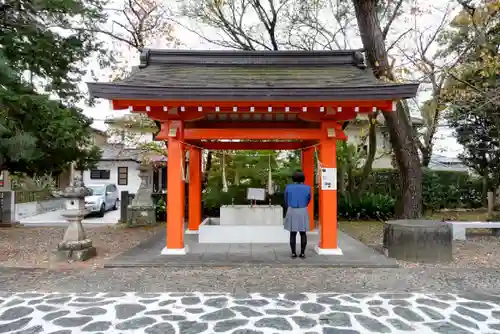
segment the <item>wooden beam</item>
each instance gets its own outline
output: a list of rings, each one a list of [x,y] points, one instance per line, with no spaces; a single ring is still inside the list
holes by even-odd
[[[196,128],[205,129],[215,128],[220,129],[256,129],[254,128],[268,129],[271,131],[276,128],[287,129],[320,129],[321,126],[319,122],[318,123],[306,122],[299,120],[285,122],[287,121],[270,121],[272,122],[264,121],[251,121],[247,122],[243,121],[219,121],[215,120],[213,121],[201,120],[203,121],[198,121],[186,123],[185,128],[186,129]]]
[[[185,140],[221,140],[225,139],[230,140],[305,140],[319,140],[324,139],[328,136],[325,132],[318,129],[247,129],[243,130],[239,129],[184,129],[184,136]]]
[[[306,145],[302,142],[199,142],[194,145],[210,150],[295,150],[300,149]]]

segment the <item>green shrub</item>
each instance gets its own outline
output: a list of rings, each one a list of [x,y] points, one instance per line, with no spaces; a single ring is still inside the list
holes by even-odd
[[[396,200],[392,197],[384,194],[366,193],[360,196],[350,196],[352,195],[340,196],[338,199],[338,215],[344,219],[353,220],[375,219],[380,220],[387,220],[394,217]]]

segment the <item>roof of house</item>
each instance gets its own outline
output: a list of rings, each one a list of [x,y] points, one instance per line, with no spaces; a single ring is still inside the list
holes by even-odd
[[[192,101],[213,100],[253,100],[257,101],[286,100],[379,100],[402,99],[414,97],[418,87],[417,83],[403,84],[386,83],[375,78],[372,70],[365,65],[364,55],[358,50],[326,51],[246,51],[224,50],[197,51],[189,50],[151,50],[147,49],[142,52],[140,66],[122,81],[110,83],[88,83],[90,94],[95,97],[109,99],[172,100]]]
[[[108,144],[101,147],[102,151],[101,161],[134,161],[139,162],[141,161],[140,156],[140,149],[127,148],[122,144]]]

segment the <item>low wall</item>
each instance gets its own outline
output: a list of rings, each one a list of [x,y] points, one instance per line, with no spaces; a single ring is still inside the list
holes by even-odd
[[[32,216],[41,214],[52,211],[59,210],[64,208],[64,198],[54,198],[52,199],[30,202],[23,203],[19,203],[15,204],[15,217],[18,221],[21,219]]]
[[[251,226],[260,225],[277,225],[281,227],[283,226],[283,209],[281,206],[271,205],[225,205],[220,208],[220,225],[230,226],[239,225],[247,225]]]
[[[199,227],[198,236],[198,243],[264,243],[268,244],[275,243],[289,243],[289,232],[284,229],[283,226],[274,224],[262,225],[220,225],[220,218],[206,218]]]

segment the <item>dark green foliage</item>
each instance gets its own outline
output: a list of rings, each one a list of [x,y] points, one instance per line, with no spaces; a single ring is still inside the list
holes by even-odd
[[[389,219],[394,215],[397,196],[399,195],[398,170],[376,170],[370,176],[367,191],[360,196],[348,195],[338,196],[338,213],[340,219],[371,219],[382,220]],[[462,208],[476,208],[481,207],[482,202],[481,187],[481,181],[463,172],[455,172],[424,170],[423,195],[424,201],[423,206],[425,210],[453,209]],[[218,216],[220,206],[233,204],[250,204],[246,199],[246,192],[247,186],[242,185],[238,186],[230,186],[227,192],[222,192],[222,186],[209,187],[204,195],[203,216]],[[270,203],[274,205],[283,205],[283,193],[279,192],[269,197],[266,204]],[[318,192],[315,191],[315,207],[317,216],[318,204]],[[289,182],[285,177],[281,182]],[[265,187],[265,184],[252,186]],[[360,182],[358,175],[355,182]]]
[[[396,199],[388,195],[379,193],[366,193],[360,196],[352,196],[350,195],[338,197],[338,216],[345,219],[352,220],[364,220],[373,219],[385,221],[393,217],[395,212]]]
[[[106,20],[102,13],[104,2],[100,0],[42,0],[38,1],[16,0],[6,0],[0,12],[0,81],[2,85],[0,92],[0,169],[7,169],[12,172],[32,174],[48,173],[62,169],[75,160],[81,166],[90,166],[99,158],[100,152],[92,146],[90,125],[93,121],[82,114],[76,103],[82,100],[83,96],[78,86],[87,70],[87,60],[91,55],[100,60],[104,52],[94,30]]]

